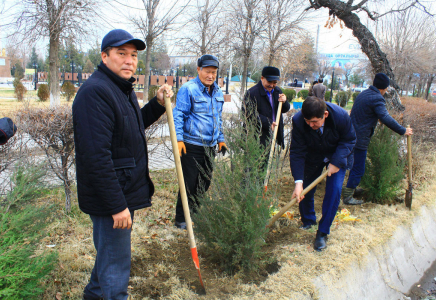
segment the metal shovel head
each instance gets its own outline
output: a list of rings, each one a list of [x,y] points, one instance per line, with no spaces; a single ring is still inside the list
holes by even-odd
[[[405,198],[405,204],[407,208],[411,209],[412,201],[412,188],[410,185],[409,187],[406,191]]]

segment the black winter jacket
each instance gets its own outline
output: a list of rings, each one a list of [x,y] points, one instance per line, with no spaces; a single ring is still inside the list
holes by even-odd
[[[326,157],[335,167],[351,169],[353,162],[353,151],[356,141],[356,135],[349,116],[347,112],[337,105],[326,102],[329,114],[325,121],[322,137],[306,123],[301,111],[294,115],[292,122],[293,122],[292,137],[290,149],[290,162],[292,174],[295,180],[303,180],[313,174],[305,174],[305,170],[312,170],[324,163]]]
[[[356,98],[352,108],[350,116],[357,135],[357,141],[355,149],[366,150],[369,144],[378,120],[379,120],[389,128],[397,133],[401,135],[405,134],[406,130],[407,129],[402,126],[393,118],[389,114],[386,108],[386,103],[384,98],[376,87],[371,86],[359,94]]]
[[[273,95],[273,101],[274,107],[271,106],[268,96],[260,80],[259,83],[254,86],[247,91],[244,98],[245,106],[248,107],[255,105],[257,108],[258,115],[262,126],[262,134],[260,138],[260,142],[265,145],[270,136],[272,120],[272,110],[277,114],[278,102],[279,94],[283,93],[279,87],[274,88]],[[279,126],[277,133],[277,143],[283,147],[284,147],[284,131],[283,114],[280,118]],[[290,110],[290,106],[289,102],[284,102],[282,105],[282,113],[286,113]]]
[[[152,99],[140,110],[137,99],[132,87],[133,77],[128,81],[118,76],[101,63],[98,68],[79,90],[73,104],[73,119],[76,159],[76,169],[78,198],[80,209],[87,214],[96,215],[112,215],[120,212],[128,207],[130,211],[151,206],[151,197],[154,192],[154,186],[149,176],[147,148],[145,134],[145,129],[157,120],[165,112],[165,108],[158,103],[156,97]]]

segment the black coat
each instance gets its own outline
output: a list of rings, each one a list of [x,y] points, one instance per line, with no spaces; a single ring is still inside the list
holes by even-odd
[[[78,199],[80,208],[85,213],[95,215],[112,215],[120,212],[128,207],[131,211],[145,207],[151,206],[151,197],[154,192],[154,187],[149,175],[145,129],[157,120],[165,112],[165,108],[158,103],[156,97],[150,100],[141,110],[132,87],[133,77],[128,81],[116,75],[101,62],[96,72],[80,87],[73,104],[73,119],[76,159],[76,168]]]
[[[274,107],[271,106],[268,96],[260,80],[259,83],[248,90],[244,98],[244,107],[251,107],[255,105],[257,109],[259,120],[261,124],[261,135],[260,140],[263,145],[266,145],[266,142],[270,139],[272,119],[272,113],[273,109],[277,114],[278,102],[279,94],[283,93],[279,87],[274,88],[273,95],[273,101]],[[283,114],[280,119],[277,135],[277,143],[283,147],[284,147],[284,131]],[[290,106],[289,102],[284,102],[282,106],[282,113],[286,113],[290,110]]]
[[[0,118],[0,145],[2,145],[6,144],[9,139],[16,133],[17,129],[16,125],[13,122],[10,118],[6,117],[2,118]]]
[[[314,174],[306,174],[308,170],[314,170],[324,163],[326,157],[335,167],[351,169],[353,162],[353,150],[356,143],[356,134],[347,111],[337,105],[326,102],[329,114],[325,121],[322,137],[306,123],[301,111],[294,115],[293,119],[292,136],[290,151],[290,162],[292,174],[295,180],[302,180]]]

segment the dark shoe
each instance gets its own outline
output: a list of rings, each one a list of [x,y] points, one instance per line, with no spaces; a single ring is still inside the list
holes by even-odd
[[[318,251],[319,252],[321,251],[327,247],[326,243],[328,238],[327,234],[323,233],[319,231],[317,231],[316,238],[314,244],[314,250]]]
[[[179,229],[185,230],[187,229],[186,222],[179,222],[175,221],[175,226]]]
[[[353,197],[358,197],[362,196],[365,191],[363,188],[356,188],[354,191]]]
[[[343,199],[343,203],[346,205],[360,205],[364,203],[364,201],[363,200],[359,200],[354,198],[351,196],[350,197],[346,197],[348,198]]]
[[[298,228],[304,230],[309,230],[311,227],[315,225],[316,224],[310,224],[304,225],[304,224]]]

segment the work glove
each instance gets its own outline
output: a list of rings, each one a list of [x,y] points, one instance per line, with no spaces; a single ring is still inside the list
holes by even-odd
[[[218,153],[222,153],[223,157],[225,155],[227,150],[228,150],[227,145],[223,142],[219,142],[221,143],[218,143],[219,150]]]
[[[178,145],[179,155],[182,156],[182,153],[186,154],[186,147],[183,141],[178,141]]]

